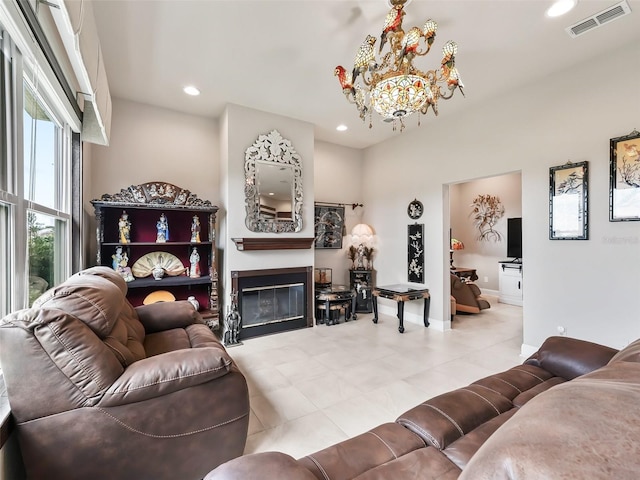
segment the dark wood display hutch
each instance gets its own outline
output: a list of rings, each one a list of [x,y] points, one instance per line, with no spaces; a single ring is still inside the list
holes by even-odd
[[[218,273],[217,269],[215,227],[217,207],[187,190],[172,184],[161,182],[151,182],[139,185],[133,185],[115,194],[104,194],[100,199],[92,200],[97,221],[97,265],[112,266],[112,259],[117,247],[122,247],[129,257],[128,267],[132,267],[142,256],[154,252],[167,252],[178,258],[186,268],[186,274],[174,276],[165,276],[159,280],[154,279],[153,275],[128,282],[128,300],[135,306],[142,305],[146,296],[155,291],[164,290],[171,292],[177,300],[184,300],[193,295],[199,303],[199,312],[212,330],[219,329]],[[169,226],[169,240],[164,243],[156,243],[156,223],[163,212]],[[131,225],[129,243],[121,243],[119,237],[119,220],[125,210]],[[200,277],[193,278],[187,274],[193,247],[197,248],[199,256]],[[192,242],[191,227],[194,216],[198,216],[200,223],[200,242]]]
[[[354,270],[350,270],[350,288],[356,291],[356,300],[355,313],[370,313],[373,311],[372,290],[374,286],[373,270],[361,269],[356,269]]]

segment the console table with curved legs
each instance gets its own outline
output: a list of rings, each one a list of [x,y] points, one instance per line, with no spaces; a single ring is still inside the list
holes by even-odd
[[[400,284],[386,286],[374,287],[372,292],[373,298],[373,305],[374,315],[373,322],[377,324],[378,320],[378,310],[377,301],[378,297],[390,299],[397,302],[397,316],[399,320],[398,332],[404,333],[404,303],[407,301],[424,299],[423,323],[426,328],[430,325],[429,320],[430,297],[429,290],[425,288],[423,289],[416,288],[409,285]]]

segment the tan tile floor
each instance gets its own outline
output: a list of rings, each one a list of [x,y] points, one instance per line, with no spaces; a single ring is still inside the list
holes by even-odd
[[[395,420],[401,413],[431,397],[468,384],[480,378],[509,368],[523,362],[519,355],[522,342],[522,308],[498,303],[496,297],[488,297],[492,307],[476,315],[456,315],[451,331],[442,332],[405,321],[405,334],[398,334],[396,317],[381,315],[378,325],[371,323],[372,314],[360,314],[357,320],[332,326],[321,326],[246,340],[242,346],[230,348],[229,352],[245,375],[249,384],[251,414],[245,453],[278,450],[298,458],[363,432],[381,423]]]

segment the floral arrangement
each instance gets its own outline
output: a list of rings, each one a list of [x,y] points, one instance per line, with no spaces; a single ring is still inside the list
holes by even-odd
[[[369,247],[363,244],[358,245],[360,246],[350,245],[347,250],[347,256],[351,262],[350,270],[359,269],[372,269],[372,261],[375,250],[373,247]]]
[[[351,266],[350,268],[351,270],[355,269],[355,262],[357,255],[357,249],[354,245],[350,245],[347,250],[347,256],[351,262]]]

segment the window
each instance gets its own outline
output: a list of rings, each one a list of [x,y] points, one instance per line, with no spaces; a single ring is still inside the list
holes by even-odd
[[[0,155],[2,159],[0,170],[0,316],[30,305],[39,295],[68,276],[71,270],[71,191],[70,184],[71,162],[71,130],[51,106],[58,105],[50,100],[50,92],[38,80],[44,74],[38,65],[23,55],[0,24],[0,128]]]
[[[5,203],[0,203],[0,316],[6,315],[10,310],[10,293],[12,289],[11,277],[10,272],[12,268],[10,264],[10,230],[9,226],[10,210],[10,206]]]
[[[56,189],[60,183],[56,177],[61,168],[60,162],[61,130],[60,126],[54,122],[42,103],[37,97],[29,83],[25,80],[23,91],[23,118],[24,186],[25,198],[47,207],[55,209],[57,200]]]

